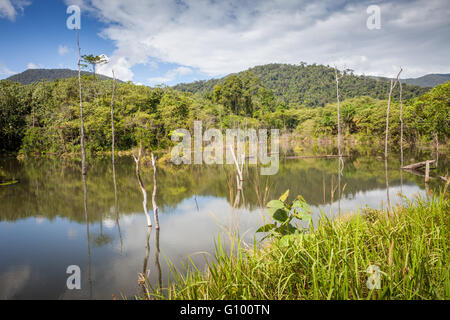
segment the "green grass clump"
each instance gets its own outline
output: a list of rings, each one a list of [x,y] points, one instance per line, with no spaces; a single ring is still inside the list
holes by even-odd
[[[163,293],[165,298],[172,299],[349,299],[450,299],[449,228],[449,200],[442,195],[429,200],[419,199],[402,207],[396,207],[387,220],[384,211],[371,211],[363,215],[357,215],[332,221],[324,218],[318,227],[306,233],[289,236],[289,240],[273,239],[253,250],[245,250],[238,244],[233,254],[229,254],[219,242],[216,252],[216,261],[208,265],[206,273],[194,268],[185,276],[175,272],[175,280]],[[378,266],[381,273],[381,289],[369,289],[366,283],[369,277],[368,268],[372,265]]]

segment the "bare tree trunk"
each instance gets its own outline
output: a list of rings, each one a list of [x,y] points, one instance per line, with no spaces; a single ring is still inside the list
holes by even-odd
[[[433,134],[435,135],[435,140],[436,156],[436,166],[438,166],[439,160],[439,138],[437,133]]]
[[[341,177],[343,172],[344,164],[342,156],[341,145],[341,131],[340,112],[340,108],[339,87],[339,77],[337,69],[335,66],[336,93],[337,101],[337,115],[338,137],[338,158],[339,156],[338,163],[338,193],[339,191],[338,197],[339,195],[338,204],[338,214],[340,217],[341,211],[341,198],[342,194],[341,185]]]
[[[390,81],[390,89],[389,93],[387,110],[386,121],[385,140],[385,158],[389,157],[388,156],[388,144],[389,124],[389,119],[390,107],[393,89],[395,88],[396,84],[399,80],[400,72],[401,74],[402,70],[401,68],[400,70],[395,81],[393,80]]]
[[[138,157],[137,158],[134,154],[133,157],[134,158],[136,165],[136,174],[138,181],[140,187],[143,195],[143,206],[147,221],[147,225],[148,227],[152,227],[151,219],[149,214],[147,210],[147,193],[141,178],[140,173],[140,164],[142,152],[142,144],[140,144]]]
[[[389,124],[389,120],[390,106],[392,97],[392,93],[399,79],[400,74],[402,71],[401,67],[400,70],[397,76],[395,81],[393,80],[390,81],[390,89],[389,93],[387,110],[386,119],[385,141],[385,172],[386,186],[387,200],[388,210],[386,213],[386,219],[388,219],[391,211],[391,207],[389,191],[389,187],[388,166],[388,146]]]
[[[385,158],[385,173],[386,187],[386,191],[387,201],[388,211],[386,214],[386,219],[388,219],[389,215],[389,214],[391,211],[391,207],[389,189],[389,185],[388,168],[388,161],[387,163],[388,158],[386,156]]]
[[[113,86],[112,90],[111,107],[111,120],[112,140],[112,161],[114,167],[115,159],[115,141],[114,122],[114,103],[115,85],[116,81],[114,71],[112,71],[113,77]]]
[[[402,93],[402,85],[401,81],[399,81],[400,93],[400,119],[401,127],[400,140],[401,158],[401,166],[402,168],[404,164],[403,145],[403,112]]]
[[[242,190],[243,178],[243,170],[245,159],[245,157],[242,157],[242,166],[240,167],[234,151],[233,145],[228,146],[230,147],[231,154],[235,163],[236,168],[237,172],[236,178],[237,186],[237,192],[235,200],[233,207],[235,207],[239,206],[240,198]]]
[[[81,52],[79,44],[79,30],[75,28],[76,32],[76,36],[78,52],[78,76],[79,88],[80,110],[80,129],[81,141],[82,163],[82,175],[86,175],[86,164],[85,145],[84,128],[83,113],[82,94],[81,73]]]
[[[338,155],[341,156],[341,135],[340,116],[340,108],[339,89],[339,78],[337,69],[335,66],[335,76],[336,86],[337,106],[337,117],[338,137]]]
[[[160,228],[159,224],[158,209],[156,202],[157,181],[156,176],[157,172],[156,171],[156,162],[153,153],[151,153],[153,170],[153,180],[154,186],[152,196],[152,203],[154,215],[155,222],[155,226],[156,230],[159,230]]]
[[[111,119],[112,141],[112,159],[113,181],[114,185],[115,203],[115,207],[116,223],[118,230],[120,240],[121,252],[122,254],[123,245],[123,241],[120,228],[119,220],[118,197],[116,176],[115,165],[115,143],[114,120],[114,105],[115,83],[115,78],[114,71],[112,71],[113,77],[112,99],[111,100]]]

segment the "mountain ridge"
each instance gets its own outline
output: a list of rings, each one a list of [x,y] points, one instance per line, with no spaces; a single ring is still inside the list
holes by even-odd
[[[20,83],[23,85],[29,84],[43,80],[54,81],[60,79],[64,79],[69,78],[78,77],[78,71],[69,69],[28,69],[22,72],[11,76],[3,80],[7,80]],[[106,80],[112,80],[112,78],[99,74],[95,74],[99,79]],[[81,75],[93,75],[92,72],[85,71],[81,71]]]

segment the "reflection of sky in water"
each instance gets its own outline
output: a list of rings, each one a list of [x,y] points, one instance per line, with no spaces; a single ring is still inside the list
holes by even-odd
[[[60,218],[51,221],[38,217],[10,223],[0,223],[0,250],[3,262],[0,271],[0,298],[36,298],[83,299],[91,297],[88,275],[88,262],[86,235],[86,226]],[[177,268],[182,269],[188,253],[194,262],[203,265],[205,252],[213,253],[219,231],[226,239],[226,235],[237,224],[240,236],[246,244],[252,245],[256,229],[264,223],[264,214],[262,210],[235,209],[231,214],[230,206],[226,199],[197,196],[198,210],[194,197],[184,200],[168,214],[160,214],[160,251],[159,259],[162,269],[162,278],[165,283],[170,274],[166,260],[170,260]],[[120,225],[123,243],[120,242],[115,221],[106,217],[103,222],[103,234],[112,237],[113,241],[103,246],[94,246],[93,239],[100,234],[100,223],[90,225],[92,298],[112,299],[112,294],[119,298],[123,295],[130,297],[140,292],[137,282],[138,273],[142,272],[146,250],[146,235],[145,218],[142,213],[121,216]],[[364,192],[358,192],[341,200],[341,212],[355,211],[367,205],[372,208],[385,207],[386,189],[377,189]],[[65,285],[67,277],[65,271],[68,265],[80,265],[82,272],[82,291],[67,290]],[[156,231],[152,229],[150,241],[150,252],[147,267],[150,271],[150,280],[155,286],[158,282],[158,275],[155,263],[155,237]],[[329,216],[331,206],[335,216],[338,206],[338,200],[331,205],[312,207],[316,219],[321,211]],[[409,198],[413,198],[417,194],[424,195],[424,191],[414,185],[403,185],[402,192]],[[392,206],[402,202],[399,196],[400,186],[390,187],[390,198]],[[14,250],[8,248],[12,242]]]

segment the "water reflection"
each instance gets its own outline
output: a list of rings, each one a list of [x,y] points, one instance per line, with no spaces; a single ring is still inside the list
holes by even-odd
[[[89,297],[92,298],[92,288],[91,267],[91,253],[90,240],[89,223],[89,219],[87,203],[87,190],[86,175],[82,173],[83,187],[83,197],[84,213],[85,217],[86,233],[87,244],[88,266],[88,273],[89,293]]]
[[[198,252],[214,252],[214,243],[220,230],[232,230],[238,232],[245,243],[252,244],[256,230],[268,218],[264,208],[267,202],[278,197],[289,188],[291,197],[301,194],[312,207],[314,225],[322,212],[332,217],[364,207],[379,208],[385,205],[388,194],[392,206],[401,203],[400,191],[409,198],[425,194],[424,178],[398,170],[402,160],[393,155],[384,163],[370,154],[343,158],[342,162],[331,159],[286,160],[281,162],[279,173],[274,176],[260,176],[256,166],[245,167],[241,198],[236,207],[236,166],[193,166],[177,167],[163,164],[158,169],[158,192],[156,198],[160,211],[161,232],[148,230],[142,204],[142,194],[136,182],[135,163],[131,157],[117,158],[111,175],[111,162],[109,158],[92,160],[87,180],[79,178],[79,163],[42,160],[19,162],[13,159],[0,159],[1,167],[11,175],[20,178],[20,184],[0,189],[0,298],[112,299],[112,295],[131,297],[143,291],[136,276],[149,270],[148,278],[153,287],[163,286],[170,273],[166,259],[182,270],[188,253],[200,267],[204,266],[204,256]],[[81,291],[71,291],[66,288],[66,267],[73,264],[81,266],[83,281]],[[141,169],[143,184],[152,184],[153,167],[142,165]],[[430,158],[429,154],[405,154],[405,164]],[[447,159],[441,154],[436,174],[446,175]],[[442,186],[438,178],[429,182],[432,190]],[[390,175],[386,181],[386,171]]]

